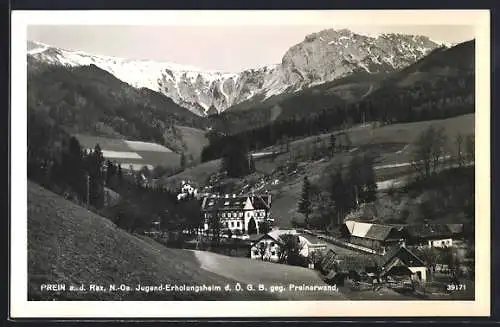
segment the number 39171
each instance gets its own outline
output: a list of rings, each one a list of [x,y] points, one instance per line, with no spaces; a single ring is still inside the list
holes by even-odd
[[[466,289],[466,285],[464,284],[448,284],[447,287],[447,291],[465,291]]]

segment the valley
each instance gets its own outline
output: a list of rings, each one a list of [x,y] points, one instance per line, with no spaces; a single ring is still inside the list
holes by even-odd
[[[231,284],[282,283],[326,285],[334,279],[318,269],[317,258],[307,254],[301,259],[300,239],[268,235],[298,229],[301,235],[311,230],[334,239],[345,237],[345,221],[372,224],[386,237],[401,226],[439,224],[473,225],[475,218],[475,134],[476,130],[475,39],[447,47],[425,36],[400,34],[360,35],[345,29],[328,29],[308,35],[285,51],[280,62],[238,72],[207,71],[174,63],[112,57],[56,47],[32,40],[27,43],[28,81],[28,242],[29,298],[36,300],[286,300],[417,299],[419,294],[410,295],[372,286],[356,294],[359,283],[344,287],[336,294],[283,292],[125,294],[108,292],[101,297],[91,293],[45,293],[35,286],[48,279],[67,285],[77,283],[157,285],[167,280],[178,284]],[[358,250],[333,242],[321,243],[307,242],[307,253],[316,253],[316,247],[352,259],[363,257]],[[268,237],[286,250],[271,252],[279,264],[264,261],[265,254],[254,245]],[[366,239],[384,250],[375,254],[385,256],[386,240]],[[407,235],[398,234],[398,246],[404,249]],[[471,235],[462,232],[462,241]]]

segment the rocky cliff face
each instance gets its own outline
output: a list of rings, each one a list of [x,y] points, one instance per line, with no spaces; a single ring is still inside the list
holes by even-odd
[[[196,68],[170,63],[163,63],[146,60],[134,60],[89,54],[84,52],[61,49],[35,42],[28,42],[28,56],[38,60],[60,65],[79,66],[93,64],[107,71],[134,87],[145,87],[162,93],[171,98],[178,104],[201,116],[221,112],[231,106],[256,96],[263,99],[286,92],[291,92],[346,76],[354,72],[362,70],[375,74],[399,69],[415,62],[439,46],[426,37],[395,34],[382,35],[376,38],[353,33],[348,30],[337,30],[329,29],[306,36],[303,42],[291,47],[283,57],[281,63],[235,73],[229,73],[214,71],[204,71]]]
[[[350,30],[326,30],[306,36],[304,41],[290,48],[284,56],[281,65],[282,75],[286,83],[296,86],[307,86],[333,80],[347,75],[358,70],[364,70],[372,74],[400,69],[413,63],[439,46],[426,37],[390,34],[382,35],[376,38],[352,33]]]

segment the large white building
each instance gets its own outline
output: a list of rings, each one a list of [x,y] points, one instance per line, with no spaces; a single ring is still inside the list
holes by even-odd
[[[254,195],[246,196],[226,195],[221,197],[214,196],[210,197],[204,197],[202,201],[201,210],[203,225],[204,230],[209,230],[215,221],[219,222],[221,230],[230,230],[233,232],[238,231],[244,234],[255,228],[254,232],[259,233],[259,224],[270,219],[269,215],[271,206],[271,195]]]

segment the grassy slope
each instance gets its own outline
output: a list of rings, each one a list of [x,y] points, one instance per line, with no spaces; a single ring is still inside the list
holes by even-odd
[[[104,285],[125,283],[133,287],[138,283],[145,285],[158,285],[162,283],[198,285],[207,284],[224,285],[235,281],[200,269],[200,265],[191,251],[168,249],[155,242],[146,242],[119,229],[108,220],[67,201],[35,184],[28,182],[28,256],[29,300],[73,299],[82,300],[171,300],[194,299],[198,300],[223,299],[251,299],[243,293],[239,296],[234,293],[149,293],[149,297],[144,293],[133,292],[129,293],[107,293],[103,294],[91,293],[64,292],[60,294],[40,291],[40,283],[62,283],[78,285],[92,283]],[[260,294],[259,299],[266,299],[266,294]]]
[[[207,138],[205,136],[205,131],[198,129],[189,127],[181,126],[175,126],[181,133],[181,137],[183,141],[187,148],[187,153],[192,155],[195,160],[199,160],[201,153],[202,149],[209,143]]]
[[[79,141],[82,146],[88,148],[94,148],[95,144],[99,144],[102,150],[122,152],[134,152],[143,158],[142,159],[114,158],[109,158],[113,161],[122,164],[122,168],[128,168],[127,164],[139,164],[156,166],[158,165],[171,168],[175,168],[179,167],[180,161],[180,155],[174,152],[160,152],[144,150],[146,151],[138,151],[131,148],[126,144],[124,139],[116,139],[112,138],[88,135],[89,134],[73,134]]]
[[[162,179],[162,184],[172,187],[178,187],[182,180],[190,180],[195,182],[198,184],[203,184],[209,177],[211,175],[219,171],[221,166],[221,159],[210,161],[188,168],[181,172],[172,176]]]
[[[355,127],[347,131],[353,146],[359,150],[349,153],[341,153],[330,159],[325,161],[307,162],[305,169],[309,178],[314,182],[318,181],[324,169],[333,164],[340,163],[346,163],[353,154],[359,151],[371,150],[378,154],[376,162],[376,175],[378,182],[404,176],[410,172],[411,166],[383,168],[387,165],[406,163],[410,161],[411,147],[410,143],[426,128],[432,124],[438,127],[443,127],[448,138],[447,151],[452,154],[456,147],[454,139],[458,133],[466,134],[474,134],[475,122],[474,113],[462,116],[441,120],[389,125],[377,128],[367,126]],[[272,207],[272,213],[279,226],[283,228],[290,227],[292,216],[303,217],[296,213],[296,205],[301,191],[303,175],[299,174],[277,185],[268,187],[274,195]],[[177,185],[182,180],[190,179],[202,185],[210,175],[218,171],[220,167],[220,160],[215,160],[192,167],[181,173],[164,179],[166,184]],[[256,169],[263,174],[270,174],[274,168],[287,162],[290,158],[290,154],[283,154],[273,159],[262,159],[256,160]],[[290,145],[291,149],[303,148],[308,144],[315,142],[317,135],[292,141]],[[278,150],[278,147],[269,147],[261,152]],[[329,134],[319,135],[321,139],[329,140]]]

